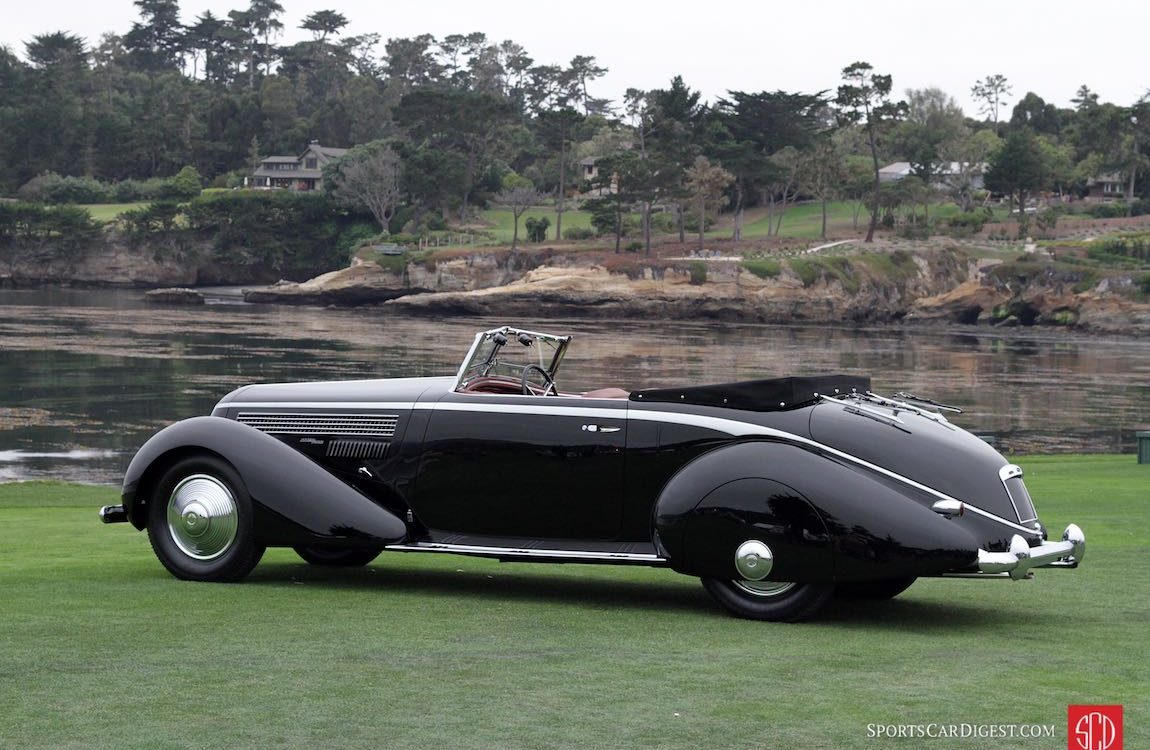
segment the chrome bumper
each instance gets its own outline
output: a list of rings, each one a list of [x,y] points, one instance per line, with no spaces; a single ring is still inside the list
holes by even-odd
[[[1071,524],[1065,529],[1060,542],[1047,542],[1035,547],[1029,546],[1025,539],[1019,535],[1014,535],[1008,552],[989,552],[979,548],[977,565],[981,574],[1008,574],[1010,578],[1017,580],[1027,577],[1032,568],[1043,567],[1076,568],[1085,554],[1085,535],[1077,525]]]
[[[127,522],[128,518],[125,509],[123,505],[111,505],[102,507],[99,512],[99,517],[102,522],[106,524]]]

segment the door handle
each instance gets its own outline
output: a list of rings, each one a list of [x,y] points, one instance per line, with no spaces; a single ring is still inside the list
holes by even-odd
[[[602,433],[614,433],[620,431],[622,428],[615,426],[602,426],[595,424],[583,424],[581,428],[584,431]]]

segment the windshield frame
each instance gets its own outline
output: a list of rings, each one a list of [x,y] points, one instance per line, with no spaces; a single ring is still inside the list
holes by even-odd
[[[464,390],[466,385],[474,379],[489,376],[491,369],[499,364],[498,353],[508,344],[519,341],[524,336],[530,338],[536,347],[541,341],[555,347],[549,363],[544,366],[550,378],[554,380],[572,337],[555,335],[504,326],[476,334],[472,344],[458,371],[453,390],[458,391]],[[505,338],[503,344],[498,342],[497,335],[501,335]]]

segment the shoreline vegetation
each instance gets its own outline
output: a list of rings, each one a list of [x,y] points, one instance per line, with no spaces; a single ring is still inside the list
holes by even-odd
[[[214,191],[181,205],[133,207],[100,223],[79,211],[27,210],[19,229],[0,239],[0,287],[59,285],[149,288],[148,301],[163,304],[203,304],[202,286],[243,286],[247,302],[329,306],[383,305],[409,314],[542,315],[557,317],[709,320],[776,323],[934,323],[1010,327],[1036,326],[1137,336],[1150,333],[1150,216],[1067,219],[1035,238],[1005,239],[1007,225],[988,225],[943,236],[910,237],[888,231],[866,244],[852,228],[848,204],[835,204],[830,240],[811,237],[817,206],[791,206],[791,235],[763,235],[756,227],[769,216],[747,211],[742,240],[731,239],[730,217],[705,234],[702,241],[679,242],[674,234],[656,237],[649,252],[638,242],[616,251],[601,238],[516,244],[507,211],[486,211],[466,230],[430,236],[377,235],[354,215],[338,211],[327,197],[280,191]],[[589,219],[583,212],[571,210],[567,222],[576,230]],[[532,219],[553,209],[543,204],[524,213]],[[13,215],[23,210],[18,204],[0,207]]]
[[[22,679],[0,682],[7,720],[0,725],[0,746],[134,748],[187,745],[187,695],[200,695],[199,712],[216,717],[213,741],[223,746],[324,745],[338,726],[342,744],[417,748],[466,741],[475,748],[563,745],[582,749],[624,744],[698,748],[720,735],[739,745],[774,743],[862,750],[873,746],[865,724],[1019,723],[1065,726],[1066,706],[1091,698],[1125,704],[1127,747],[1150,745],[1146,706],[1134,699],[1149,692],[1145,623],[1150,614],[1150,581],[1138,574],[1150,512],[1145,490],[1150,468],[1129,455],[1025,457],[1017,458],[1042,519],[1053,530],[1075,522],[1087,533],[1088,553],[1076,571],[1038,570],[1029,582],[921,579],[896,599],[880,603],[835,601],[821,619],[799,626],[736,621],[714,608],[699,583],[664,570],[610,566],[511,564],[463,557],[387,554],[363,569],[331,571],[306,565],[289,550],[272,549],[243,585],[210,585],[176,581],[156,562],[143,532],[98,523],[96,507],[117,501],[117,489],[54,483],[0,484],[0,527],[5,528],[5,614],[0,667]],[[747,686],[762,683],[763,659],[748,657],[748,642],[769,641],[771,663],[786,674],[789,687],[765,702],[747,696]],[[1009,714],[975,688],[992,674],[996,692],[1013,696]],[[920,679],[874,680],[875,664],[891,675],[926,675]],[[139,708],[130,714],[107,710],[109,700]],[[1029,748],[1033,739],[999,742],[1002,747]],[[212,659],[203,660],[203,634],[210,633]],[[590,709],[553,712],[549,707],[584,705]],[[412,715],[442,717],[434,722],[411,722]],[[346,722],[348,715],[373,717],[370,722]],[[580,680],[555,680],[555,674],[579,674]],[[382,704],[378,685],[390,686]]]

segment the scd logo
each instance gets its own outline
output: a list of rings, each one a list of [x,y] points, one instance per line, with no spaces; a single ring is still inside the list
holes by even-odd
[[[1119,705],[1069,705],[1068,710],[1068,750],[1122,750],[1122,723],[1123,707]]]

